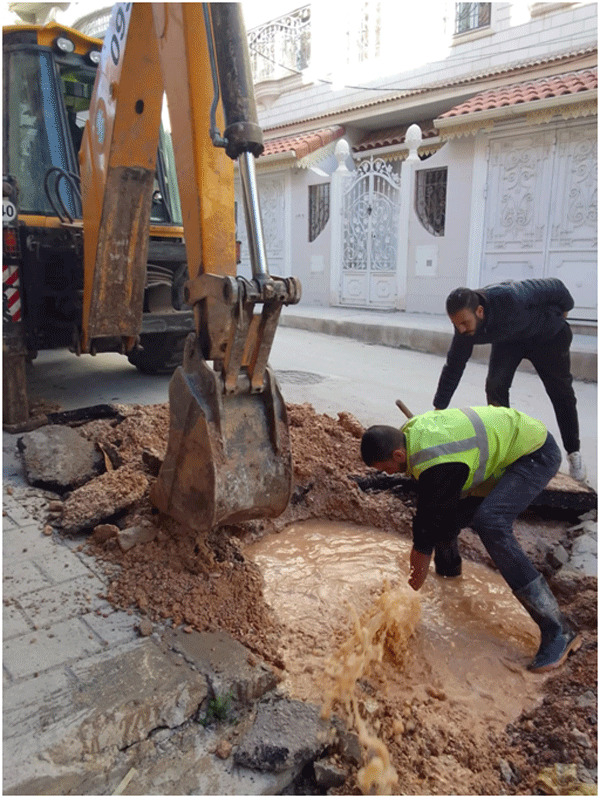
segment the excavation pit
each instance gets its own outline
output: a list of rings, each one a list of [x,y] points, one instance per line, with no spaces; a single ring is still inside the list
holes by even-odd
[[[374,475],[363,467],[358,450],[363,426],[347,412],[334,418],[316,413],[310,405],[287,405],[295,475],[291,502],[281,518],[219,529],[202,538],[154,511],[146,493],[114,517],[102,519],[114,527],[112,535],[86,528],[74,534],[102,564],[109,578],[106,596],[113,607],[142,615],[154,625],[205,632],[223,630],[281,671],[286,689],[305,700],[322,701],[327,699],[327,661],[355,632],[351,607],[366,621],[386,591],[399,591],[397,601],[419,601],[420,617],[409,635],[414,613],[396,618],[396,632],[405,629],[407,637],[356,680],[357,704],[372,734],[384,743],[399,781],[392,791],[413,794],[534,794],[539,773],[548,764],[559,762],[594,769],[596,718],[589,708],[590,692],[596,691],[596,579],[580,579],[558,592],[563,610],[583,628],[584,646],[557,675],[535,676],[523,669],[537,646],[536,630],[491,565],[477,537],[467,529],[461,535],[464,575],[455,581],[431,575],[418,597],[406,587],[407,561],[415,499],[385,490],[361,490],[355,478]],[[168,405],[119,407],[119,417],[89,421],[77,429],[101,448],[108,463],[118,463],[113,481],[123,484],[126,475],[140,475],[151,485],[167,439]],[[548,547],[570,544],[569,521],[535,517],[518,519],[515,532],[536,566],[554,576],[545,559]],[[96,478],[66,499],[91,514],[95,502],[106,504],[106,479]],[[154,530],[148,541],[123,549],[119,533],[138,528]],[[338,794],[361,791],[357,771],[352,771]],[[361,548],[362,563],[359,578],[352,559]],[[302,540],[302,558],[291,556]],[[327,531],[315,534],[315,525],[327,524]],[[307,561],[316,569],[309,580]]]

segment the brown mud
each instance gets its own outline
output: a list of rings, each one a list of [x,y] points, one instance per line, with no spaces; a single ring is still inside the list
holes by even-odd
[[[340,413],[336,419],[316,413],[310,405],[288,405],[294,469],[294,487],[291,502],[281,518],[223,528],[202,537],[154,511],[147,494],[156,476],[156,460],[164,456],[169,421],[168,406],[124,406],[118,419],[92,421],[78,428],[83,435],[97,442],[114,477],[147,485],[142,496],[118,516],[103,519],[121,529],[136,526],[152,527],[154,540],[123,551],[117,539],[99,531],[88,538],[88,547],[103,563],[110,577],[107,598],[117,608],[138,610],[150,619],[199,630],[223,629],[278,668],[287,669],[279,621],[263,595],[264,582],[259,569],[245,551],[266,536],[277,535],[291,523],[315,518],[368,526],[410,541],[412,502],[386,492],[362,492],[351,477],[369,474],[359,458],[360,423],[348,413]],[[588,577],[553,585],[542,544],[555,545],[567,539],[568,521],[543,520],[531,515],[518,520],[515,531],[533,562],[548,575],[566,615],[576,622],[583,634],[583,646],[556,674],[541,679],[541,700],[506,726],[491,724],[489,729],[457,720],[452,729],[440,722],[439,706],[444,700],[443,684],[415,693],[408,705],[385,687],[376,668],[359,686],[366,696],[377,696],[376,724],[400,779],[394,791],[400,794],[560,794],[578,792],[577,782],[594,780],[597,763],[597,579]],[[474,534],[466,529],[461,535],[461,549],[464,559],[491,566],[488,556]],[[578,766],[567,787],[558,787],[552,775],[540,780],[541,771],[558,766]],[[106,500],[102,478],[90,481],[80,499],[89,506]],[[337,794],[361,794],[354,771]],[[75,491],[67,500],[76,515],[78,497]]]

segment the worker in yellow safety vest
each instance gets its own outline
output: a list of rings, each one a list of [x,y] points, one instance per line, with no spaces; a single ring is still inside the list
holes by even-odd
[[[478,534],[493,561],[517,598],[540,628],[542,643],[528,670],[539,672],[556,668],[566,660],[568,654],[581,646],[581,638],[562,614],[546,581],[529,560],[513,534],[513,522],[531,503],[557,472],[561,461],[561,454],[556,441],[541,422],[512,408],[485,406],[430,411],[410,418],[400,429],[384,425],[370,426],[361,439],[361,455],[366,464],[389,474],[404,472],[418,481],[417,509],[413,522],[413,545],[410,556],[409,585],[419,591],[427,576],[432,556],[438,575],[452,577],[461,575],[461,559],[458,546],[458,534],[467,525]]]

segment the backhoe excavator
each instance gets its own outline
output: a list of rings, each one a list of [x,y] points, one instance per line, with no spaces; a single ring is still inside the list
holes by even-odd
[[[187,271],[182,300],[191,310],[194,330],[186,337],[182,365],[176,369],[169,386],[170,428],[166,456],[150,496],[156,507],[197,532],[253,518],[274,517],[286,508],[291,488],[291,456],[285,404],[268,360],[282,306],[300,301],[299,280],[269,275],[255,176],[255,160],[263,150],[262,132],[257,121],[246,35],[240,3],[117,3],[114,8],[98,61],[79,153],[80,184],[69,165],[54,164],[45,174],[46,196],[54,195],[49,225],[58,240],[80,243],[84,257],[72,253],[69,273],[79,277],[80,318],[71,312],[77,352],[104,351],[118,341],[121,350],[131,355],[138,347],[146,314],[150,255],[173,240],[152,222],[153,203],[160,194],[165,213],[170,211],[164,195],[175,197],[175,180],[166,171],[165,144],[160,125],[164,95],[168,105]],[[26,236],[19,174],[5,154],[3,192],[4,243],[15,241],[11,263],[22,287],[29,282],[19,266],[21,248],[45,246]],[[238,162],[253,278],[237,276],[234,204],[234,161]],[[17,361],[28,348],[32,328],[6,310],[11,298],[4,280],[4,364]],[[43,62],[49,52],[69,50],[66,31],[51,25],[52,31],[30,30],[30,46]],[[46,261],[46,271],[60,284],[66,279],[61,255]],[[53,63],[42,66],[42,90],[45,79],[71,81]],[[94,41],[75,35],[70,39],[75,53],[87,46],[89,60]],[[8,31],[15,50],[26,31]],[[71,210],[80,189],[81,221]],[[49,148],[55,156],[54,129],[46,130]],[[79,97],[83,90],[68,87],[69,96]],[[16,326],[7,335],[7,321]],[[40,112],[48,113],[42,98]]]

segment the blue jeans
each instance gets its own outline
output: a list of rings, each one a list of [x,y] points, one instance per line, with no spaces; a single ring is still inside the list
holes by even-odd
[[[460,518],[458,528],[469,526],[478,534],[492,560],[505,580],[513,591],[521,589],[537,578],[539,574],[515,538],[513,531],[513,522],[542,491],[557,472],[561,461],[560,449],[552,435],[548,433],[545,443],[538,450],[520,458],[509,467],[492,491],[478,504],[472,497],[463,500],[459,509]],[[450,550],[447,554],[451,557],[452,547],[456,545],[456,540],[446,545]]]

